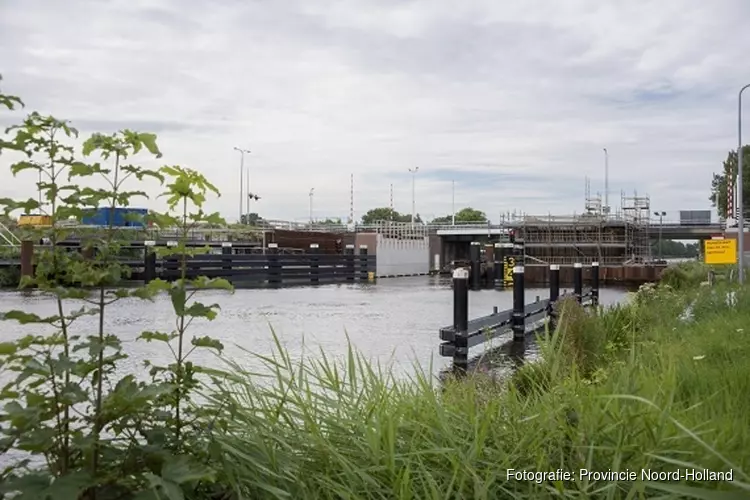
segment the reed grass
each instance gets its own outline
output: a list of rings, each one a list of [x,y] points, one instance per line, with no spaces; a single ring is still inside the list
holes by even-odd
[[[642,289],[631,304],[586,315],[573,303],[564,304],[558,333],[540,338],[544,361],[525,365],[511,379],[499,382],[479,373],[441,385],[419,368],[411,379],[399,379],[350,348],[346,360],[338,363],[324,354],[294,362],[279,343],[273,356],[260,356],[271,375],[250,373],[237,363],[229,362],[229,374],[207,403],[222,408],[228,424],[214,431],[216,454],[221,460],[225,480],[240,498],[353,499],[646,498],[750,498],[750,362],[750,293],[723,288],[678,290],[664,287]],[[669,471],[686,469],[732,471],[733,481],[642,481],[642,470]],[[570,471],[577,480],[508,480],[507,470],[539,472]],[[587,480],[579,476],[580,469],[599,472],[634,470],[638,480]],[[693,315],[681,314],[690,305]]]

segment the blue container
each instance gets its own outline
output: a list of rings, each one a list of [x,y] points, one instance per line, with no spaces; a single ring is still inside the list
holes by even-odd
[[[115,208],[113,214],[110,207],[99,207],[92,216],[84,217],[82,221],[84,225],[103,226],[109,226],[110,222],[110,215],[112,212],[112,225],[115,227],[145,227],[144,220],[129,220],[128,215],[131,214],[143,217],[148,214],[148,209],[138,208]]]

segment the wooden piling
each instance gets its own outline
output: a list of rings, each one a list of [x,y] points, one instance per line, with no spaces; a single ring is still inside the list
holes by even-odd
[[[356,277],[355,272],[354,252],[355,244],[347,244],[344,251],[345,259],[346,273],[345,271],[346,279],[345,277],[346,282],[350,283],[354,282]]]
[[[148,284],[156,278],[156,254],[154,250],[156,242],[152,240],[144,241],[144,271],[143,280],[144,284]]]
[[[319,248],[319,244],[315,243],[311,243],[309,246],[310,272],[310,284],[314,286],[319,285],[319,258],[317,254]]]
[[[578,303],[582,303],[583,278],[583,274],[582,263],[574,263],[574,294]]]
[[[472,241],[470,247],[470,272],[471,290],[480,290],[481,248],[481,243],[477,241]]]
[[[25,240],[21,242],[21,277],[33,277],[34,273],[34,241],[29,240]]]
[[[281,286],[281,272],[280,267],[278,243],[269,243],[267,247],[267,254],[266,254],[268,265],[268,271],[267,275],[268,281],[268,285],[272,287]]]

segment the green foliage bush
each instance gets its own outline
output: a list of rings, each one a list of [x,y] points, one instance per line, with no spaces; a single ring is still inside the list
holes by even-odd
[[[671,265],[662,271],[660,282],[676,289],[681,289],[693,287],[708,279],[708,274],[711,268],[701,262],[695,261],[690,261]]]
[[[192,403],[198,386],[205,385],[210,370],[192,363],[190,356],[195,349],[209,349],[220,352],[223,345],[208,337],[190,339],[186,330],[195,318],[213,319],[219,306],[202,304],[192,299],[199,290],[209,288],[232,289],[225,280],[185,279],[186,257],[194,252],[184,244],[193,224],[221,222],[217,214],[207,214],[202,209],[208,193],[219,193],[200,173],[173,165],[150,171],[130,162],[143,153],[161,157],[154,135],[125,130],[111,135],[94,134],[83,143],[80,154],[72,144],[79,133],[66,122],[32,112],[17,126],[9,127],[0,148],[20,153],[26,158],[10,166],[13,175],[26,170],[37,171],[41,180],[38,185],[45,207],[36,199],[0,201],[7,214],[21,209],[28,213],[42,210],[52,217],[53,227],[27,231],[23,236],[35,240],[47,236],[53,245],[36,253],[35,275],[21,279],[20,288],[33,288],[57,302],[57,313],[47,318],[21,311],[5,311],[0,319],[17,322],[27,327],[52,328],[52,334],[31,333],[17,340],[0,343],[0,370],[11,379],[0,390],[4,406],[0,416],[0,453],[23,452],[28,458],[12,461],[0,474],[0,496],[21,499],[157,499],[207,498],[215,488],[217,472],[210,451],[210,429],[222,423],[216,414],[207,414]],[[78,220],[104,203],[111,208],[128,205],[131,199],[146,194],[127,185],[150,177],[163,184],[170,211],[148,215],[157,225],[181,228],[183,236],[175,247],[159,251],[179,255],[183,278],[169,284],[158,279],[141,288],[117,288],[129,272],[116,259],[123,240],[111,220],[108,229],[85,238],[82,253],[68,252],[56,245],[68,232],[54,223],[72,218]],[[152,300],[158,293],[169,293],[176,318],[175,330],[142,332],[139,341],[165,343],[175,357],[166,367],[145,361],[148,377],[116,376],[116,366],[127,357],[119,338],[106,331],[103,319],[106,311],[125,296]],[[100,317],[96,333],[78,327],[77,320],[84,316]],[[104,182],[105,188],[86,187],[84,181],[92,176]],[[74,311],[68,304],[70,299],[83,300],[87,305]],[[0,101],[12,109],[21,100],[5,96]]]

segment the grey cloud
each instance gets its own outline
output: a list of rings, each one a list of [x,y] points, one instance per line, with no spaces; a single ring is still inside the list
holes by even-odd
[[[462,169],[479,172],[475,185],[468,175],[461,192],[490,214],[514,202],[519,210],[581,209],[585,174],[601,185],[601,147],[610,148],[613,189],[650,191],[661,206],[683,206],[707,189],[711,174],[735,142],[733,115],[737,89],[745,76],[734,63],[750,41],[750,33],[739,30],[750,9],[742,0],[706,4],[697,0],[665,0],[629,3],[576,1],[549,3],[474,1],[289,2],[199,1],[77,1],[28,0],[0,3],[0,55],[5,89],[23,96],[31,108],[73,120],[80,129],[109,131],[125,127],[161,133],[165,160],[190,164],[216,177],[224,195],[216,206],[232,216],[237,195],[235,144],[251,148],[252,183],[266,195],[257,208],[273,217],[297,217],[307,212],[305,193],[315,184],[320,208],[339,215],[347,211],[349,174],[354,172],[357,210],[388,200],[389,184],[395,183],[397,203],[409,211],[410,188],[406,167],[419,165],[424,173],[417,183],[419,212],[445,213],[447,208],[444,177]],[[507,182],[485,186],[505,172]],[[0,186],[7,179],[0,162]]]

